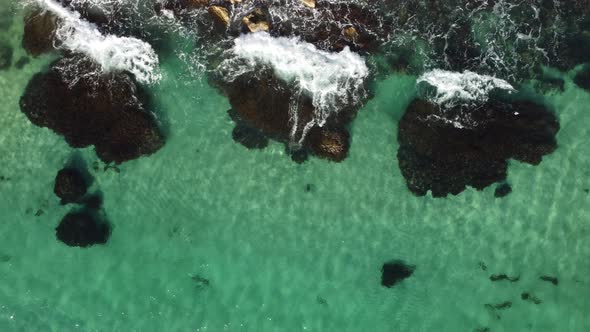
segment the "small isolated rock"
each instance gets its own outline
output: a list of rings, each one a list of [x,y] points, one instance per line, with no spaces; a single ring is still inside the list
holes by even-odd
[[[62,204],[77,202],[86,194],[88,188],[88,184],[83,174],[78,170],[74,168],[64,168],[57,173],[54,186],[54,193],[60,198]]]
[[[316,6],[316,1],[314,0],[302,0],[303,5],[310,8],[315,8]]]
[[[356,42],[358,40],[359,36],[359,34],[357,30],[352,26],[348,26],[343,29],[342,32],[343,37],[348,41],[352,42]]]
[[[384,286],[389,288],[411,276],[415,270],[415,266],[406,264],[406,263],[400,260],[396,260],[385,263],[382,268],[382,279],[381,284]]]
[[[68,213],[62,220],[56,229],[56,235],[57,239],[69,246],[86,247],[96,244],[105,244],[110,236],[110,227],[108,223],[102,220],[97,216],[91,212],[82,210]]]
[[[558,286],[559,282],[557,277],[549,276],[541,276],[540,279],[544,281],[552,283],[554,286]]]
[[[229,11],[225,8],[221,6],[210,6],[208,10],[211,15],[212,15],[215,22],[219,24],[227,27],[230,23],[230,20]]]
[[[256,8],[242,19],[242,24],[245,31],[253,32],[264,31],[269,31],[271,22],[270,14],[267,8],[258,7]]]

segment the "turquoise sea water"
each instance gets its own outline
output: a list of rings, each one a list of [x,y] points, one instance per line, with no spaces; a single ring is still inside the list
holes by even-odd
[[[340,164],[312,158],[301,166],[292,162],[277,142],[262,151],[248,151],[230,138],[233,125],[226,112],[230,106],[225,98],[203,80],[187,75],[182,62],[173,58],[162,58],[163,81],[149,88],[170,132],[165,147],[156,154],[120,165],[120,173],[110,170],[91,171],[96,180],[92,188],[104,193],[104,207],[114,231],[107,245],[83,249],[68,247],[56,240],[54,228],[71,207],[63,207],[53,193],[54,176],[74,151],[49,129],[34,127],[19,110],[18,101],[30,77],[49,63],[50,57],[35,58],[20,71],[14,67],[0,73],[0,175],[6,178],[0,182],[0,331],[473,331],[487,326],[492,331],[590,331],[590,286],[590,195],[585,190],[590,189],[590,94],[576,87],[567,73],[565,91],[540,97],[559,117],[558,149],[537,166],[511,161],[508,178],[514,192],[502,200],[493,197],[494,186],[479,192],[470,188],[458,196],[439,199],[411,195],[397,165],[397,123],[415,94],[415,77],[393,74],[375,83],[374,96],[360,112],[352,127],[352,145],[349,158]],[[382,263],[392,259],[402,259],[417,266],[415,274],[390,290],[380,285]],[[23,20],[18,13],[0,37],[14,48],[13,63],[26,53],[20,47]],[[490,282],[490,274],[520,275],[519,282]],[[492,313],[484,304],[496,304],[511,300],[512,307]],[[80,151],[89,165],[98,160],[92,148]],[[520,299],[523,292],[532,293],[543,302],[537,305]],[[559,287],[539,280],[539,275],[559,276]],[[208,286],[198,281],[197,275],[210,281]],[[11,15],[1,10],[3,21]]]

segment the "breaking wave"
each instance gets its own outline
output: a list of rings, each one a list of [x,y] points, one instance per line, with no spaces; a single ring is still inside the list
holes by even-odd
[[[158,69],[159,65],[158,57],[152,47],[147,43],[136,38],[128,37],[119,37],[114,35],[102,34],[95,25],[81,19],[80,14],[63,7],[54,0],[33,0],[41,9],[49,11],[58,17],[61,23],[56,33],[56,39],[60,42],[56,47],[84,54],[96,61],[105,72],[114,71],[127,71],[133,74],[138,81],[144,83],[153,83],[159,81],[161,77]],[[102,6],[108,6],[112,2],[100,2]],[[98,2],[91,2],[98,5]]]
[[[471,102],[483,102],[487,101],[491,92],[495,90],[503,90],[509,92],[515,91],[514,87],[506,81],[492,76],[482,75],[470,71],[456,72],[437,69],[425,73],[417,79],[417,86],[427,99],[440,105],[448,104],[456,102],[468,103]]]
[[[327,118],[336,113],[346,106],[360,103],[365,94],[364,83],[369,74],[369,70],[362,57],[346,48],[339,53],[332,53],[320,50],[313,45],[302,41],[298,38],[272,37],[267,33],[262,32],[243,35],[235,39],[232,51],[235,56],[221,63],[222,69],[227,70],[226,79],[232,80],[241,75],[255,71],[259,65],[265,65],[271,67],[278,78],[289,84],[293,85],[298,91],[311,98],[315,111],[313,121],[304,125],[308,129],[313,125],[323,126]],[[293,132],[295,134],[298,124],[295,118]],[[295,116],[297,112],[292,111],[290,115]]]

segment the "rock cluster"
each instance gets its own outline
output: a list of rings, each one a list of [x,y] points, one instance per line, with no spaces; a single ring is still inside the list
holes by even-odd
[[[402,174],[406,180],[408,188],[417,195],[424,195],[430,190],[435,197],[443,197],[449,194],[460,194],[468,185],[480,190],[496,182],[505,181],[507,174],[508,160],[513,159],[534,165],[540,164],[543,156],[555,151],[557,145],[555,136],[559,128],[557,118],[542,106],[528,102],[508,102],[492,100],[480,105],[472,106],[458,105],[451,108],[445,108],[424,100],[417,99],[410,103],[399,124],[398,139],[400,145],[397,156]]]

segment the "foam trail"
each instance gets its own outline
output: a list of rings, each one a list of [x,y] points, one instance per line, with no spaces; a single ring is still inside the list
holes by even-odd
[[[44,10],[48,10],[60,18],[61,24],[56,33],[60,48],[85,54],[101,65],[103,71],[127,71],[133,74],[139,82],[148,83],[157,82],[161,77],[158,71],[159,62],[156,53],[149,44],[136,38],[120,37],[113,35],[102,35],[95,25],[81,19],[79,14],[63,7],[53,0],[33,0]]]
[[[478,74],[470,71],[455,72],[436,69],[425,73],[417,79],[417,85],[421,85],[426,84],[435,88],[436,90],[433,95],[427,96],[431,101],[440,104],[446,104],[455,101],[471,102],[472,101],[484,102],[488,100],[490,91],[497,89],[504,90],[511,92],[515,91],[514,87],[506,81],[492,76]]]
[[[295,84],[302,93],[311,98],[315,111],[312,123],[305,124],[302,136],[298,141],[303,141],[306,131],[315,125],[323,126],[327,118],[340,110],[345,106],[360,102],[364,94],[363,84],[369,73],[368,67],[362,57],[346,48],[338,53],[331,53],[319,50],[311,44],[302,41],[297,38],[271,37],[267,32],[259,32],[239,36],[234,42],[233,52],[242,62],[238,63],[232,59],[223,63],[223,69],[229,71],[229,80],[255,69],[257,65],[266,65],[271,67],[279,79],[291,84]],[[294,123],[293,134],[297,131],[298,124]],[[297,119],[296,114],[291,114],[292,118]]]

